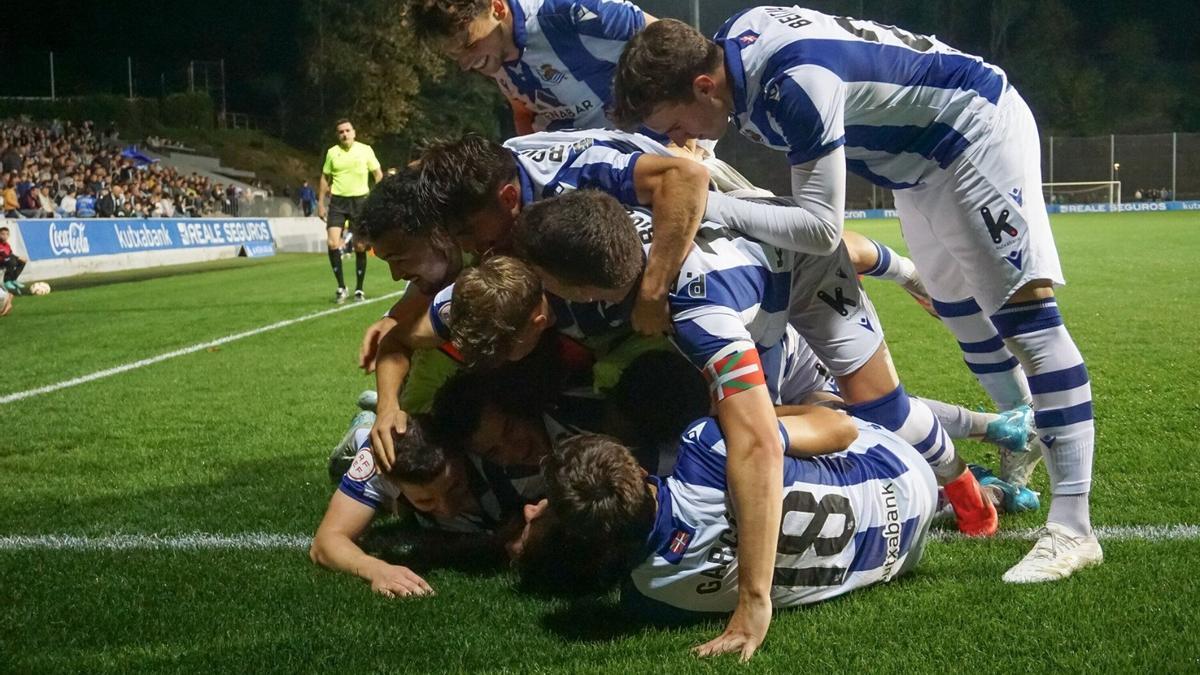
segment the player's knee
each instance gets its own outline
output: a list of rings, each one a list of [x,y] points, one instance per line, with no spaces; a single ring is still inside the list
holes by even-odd
[[[1054,296],[1053,282],[1048,279],[1033,279],[1026,283],[1015,292],[1013,294],[1005,304],[1006,307],[1017,303],[1034,301],[1049,298]]]

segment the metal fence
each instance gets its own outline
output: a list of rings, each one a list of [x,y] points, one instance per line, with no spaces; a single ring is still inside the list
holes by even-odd
[[[1112,135],[1088,137],[1047,136],[1042,138],[1042,182],[1078,182],[1121,181],[1122,201],[1155,200],[1200,200],[1200,133],[1164,133],[1141,135]],[[756,184],[779,194],[790,194],[789,171],[785,155],[752,143],[731,129],[718,145],[717,155],[738,169]],[[853,174],[847,180],[846,209],[893,208],[892,191],[876,187]]]

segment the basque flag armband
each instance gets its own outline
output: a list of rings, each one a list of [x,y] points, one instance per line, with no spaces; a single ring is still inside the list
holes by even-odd
[[[718,402],[734,394],[766,384],[765,375],[758,352],[752,342],[737,342],[726,346],[711,358],[703,371],[714,401]]]

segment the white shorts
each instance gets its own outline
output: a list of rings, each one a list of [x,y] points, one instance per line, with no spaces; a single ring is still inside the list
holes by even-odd
[[[797,254],[793,269],[789,321],[833,376],[845,376],[857,371],[874,355],[883,341],[883,328],[872,304],[863,289],[843,241],[834,253],[828,256]]]
[[[927,181],[915,187],[894,192],[896,206],[909,252],[931,297],[943,302],[958,302],[972,297],[988,316],[994,313],[1020,288],[1034,279],[1046,279],[1061,285],[1064,281],[1042,194],[1039,135],[1032,113],[1017,92],[1011,89],[1002,96],[991,131],[944,170],[937,170]]]
[[[781,376],[779,382],[779,400],[775,403],[783,405],[801,404],[812,394],[819,392],[839,394],[836,385],[828,371],[817,358],[814,352],[795,330],[789,327],[783,339],[784,353]]]

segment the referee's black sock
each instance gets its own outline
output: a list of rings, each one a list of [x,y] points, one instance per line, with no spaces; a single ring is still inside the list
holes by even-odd
[[[341,258],[341,248],[336,249],[328,249],[328,257],[339,288],[345,288],[345,284],[344,279]]]
[[[356,251],[355,259],[356,267],[356,291],[362,291],[367,267],[367,253],[364,251]]]

